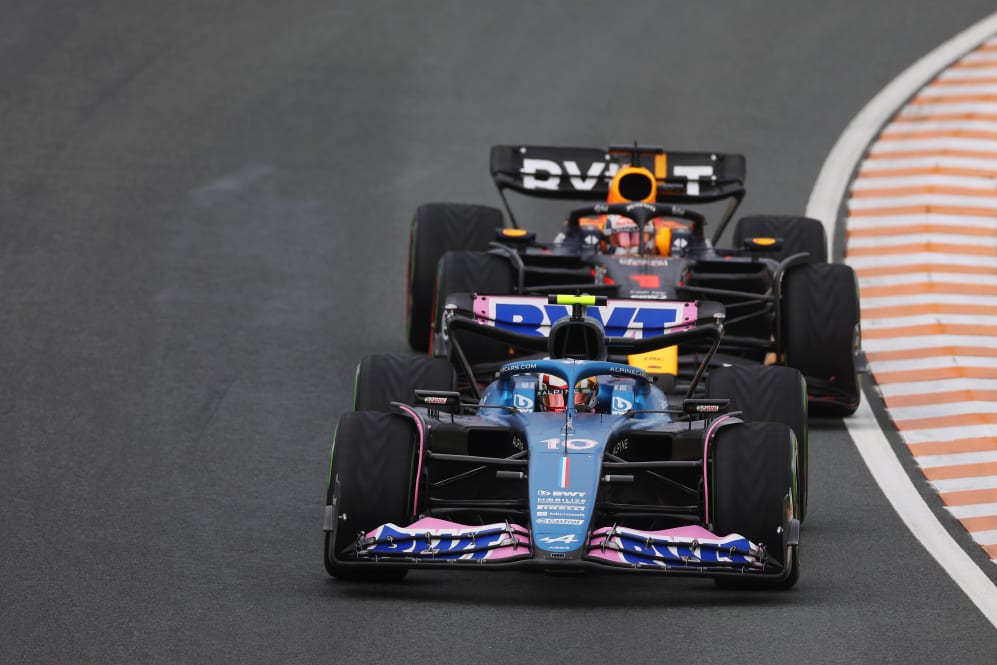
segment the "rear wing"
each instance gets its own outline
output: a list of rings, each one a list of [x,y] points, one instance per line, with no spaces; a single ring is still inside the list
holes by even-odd
[[[711,319],[718,303],[652,300],[607,299],[605,306],[588,306],[586,314],[601,324],[608,339],[618,338],[617,345],[625,345],[627,340],[647,339],[690,329],[697,326],[704,316],[700,309],[707,309],[707,320]],[[479,324],[533,337],[547,337],[554,322],[571,315],[571,306],[549,303],[548,296],[527,296],[505,295],[494,296],[474,295],[472,303],[472,318]]]
[[[671,301],[598,298],[600,304],[588,306],[584,318],[593,320],[604,330],[606,350],[611,356],[626,355],[629,364],[637,366],[652,374],[677,374],[678,344],[706,343],[709,350],[703,358],[689,388],[689,397],[717,348],[723,333],[724,306],[712,301]],[[578,314],[568,304],[554,304],[553,300],[562,296],[487,296],[457,292],[447,297],[441,330],[436,332],[435,351],[437,355],[448,355],[455,359],[469,378],[473,376],[473,369],[458,340],[466,333],[503,343],[521,352],[542,354],[550,351],[548,344],[552,323]]]
[[[661,146],[631,145],[611,145],[609,149],[512,145],[493,146],[491,153],[491,175],[500,192],[510,189],[526,195],[546,198],[605,202],[613,175],[623,166],[641,166],[653,172],[658,185],[659,202],[683,204],[704,203],[743,196],[746,170],[744,155],[734,154],[667,151]]]
[[[684,205],[729,200],[727,207],[713,232],[713,241],[717,242],[745,195],[746,164],[744,155],[729,153],[709,153],[669,151],[660,146],[618,144],[605,149],[593,148],[504,145],[493,146],[491,150],[491,174],[513,226],[519,226],[504,193],[507,189],[529,196],[553,199],[584,201],[606,201],[613,176],[623,166],[641,166],[651,171],[656,178],[658,202]]]

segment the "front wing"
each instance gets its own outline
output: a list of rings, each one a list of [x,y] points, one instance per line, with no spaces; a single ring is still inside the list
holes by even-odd
[[[719,536],[697,525],[656,531],[645,531],[623,527],[604,527],[593,531],[584,545],[572,552],[552,553],[532,547],[529,529],[509,522],[470,526],[434,518],[423,518],[406,527],[388,523],[360,536],[351,550],[337,555],[343,562],[401,564],[412,566],[445,565],[450,567],[481,566],[518,566],[548,568],[559,565],[583,566],[597,568],[689,573],[708,575],[731,573],[772,575],[782,573],[782,566],[770,561],[764,548],[737,534]]]

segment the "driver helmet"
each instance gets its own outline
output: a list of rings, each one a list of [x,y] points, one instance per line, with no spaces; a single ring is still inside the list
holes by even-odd
[[[568,396],[568,383],[555,375],[542,374],[538,382],[537,393],[539,401],[540,410],[546,412],[565,412]],[[574,401],[575,409],[580,412],[590,412],[594,411],[598,397],[598,384],[593,376],[576,383],[574,395]]]
[[[651,234],[647,232],[641,233],[638,224],[631,219],[620,215],[608,215],[603,226],[603,250],[608,254],[639,254],[641,250],[640,242],[644,242],[646,246],[653,250],[653,243],[650,243]]]

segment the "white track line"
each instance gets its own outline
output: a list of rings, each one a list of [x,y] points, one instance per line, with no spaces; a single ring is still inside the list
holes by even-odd
[[[938,392],[997,390],[997,379],[961,379],[944,379],[932,381],[926,384],[921,382],[901,383],[896,383],[878,387],[884,397],[900,397],[905,395]]]
[[[927,273],[905,274],[863,277],[862,281],[865,286],[896,285],[919,283],[923,283],[927,274],[932,282],[975,284],[990,286],[997,286],[997,275],[990,275],[970,273],[948,273],[944,271],[948,266],[939,264],[937,272],[928,271]]]
[[[989,489],[997,489],[997,476],[981,476],[977,477],[960,478],[930,481],[930,484],[939,492],[950,492]],[[987,579],[987,581],[991,586],[994,584]]]
[[[903,177],[896,177],[860,178],[853,182],[851,191],[861,191],[869,189],[901,188],[906,187],[928,187],[932,186],[939,187],[949,186],[958,187],[972,187],[980,189],[991,189],[997,192],[997,179],[981,177],[968,178],[964,176],[956,176],[941,174],[932,174]]]
[[[988,531],[974,532],[970,534],[976,542],[982,545],[990,545],[997,544],[997,530],[992,530]]]
[[[906,306],[926,305],[937,304],[937,297],[933,294],[912,294],[874,298],[862,298],[861,305],[863,310],[872,310],[880,307],[895,306],[901,305]],[[981,297],[965,294],[954,294],[945,298],[945,304],[954,305],[981,305]],[[849,244],[854,247],[854,240]],[[997,305],[997,300],[992,304]]]
[[[910,139],[903,141],[890,141],[877,143],[870,151],[871,156],[918,151],[938,151],[948,149],[963,150],[977,152],[987,152],[997,153],[997,140],[956,138],[949,138]]]
[[[991,169],[996,158],[936,155],[934,156],[918,156],[881,158],[865,161],[861,166],[861,173],[874,173],[878,171],[901,169],[936,167],[954,169]]]
[[[949,263],[953,265],[967,265],[988,268],[993,268],[993,258],[988,256],[971,256],[962,254],[939,252],[918,252],[907,254],[900,254],[889,256],[865,257],[858,257],[850,258],[848,263],[858,270],[865,268],[876,268],[888,266],[905,266],[936,263]],[[828,241],[830,246],[831,241],[829,237]]]
[[[983,246],[997,248],[997,235],[990,237],[961,234],[956,230],[943,233],[927,233],[923,234],[915,233],[850,239],[849,244],[849,249],[877,248],[911,244],[928,245],[932,243],[959,244],[979,247]]]
[[[997,450],[992,451],[987,451],[971,453],[961,453],[942,455],[932,455],[916,456],[916,462],[923,468],[930,468],[973,464],[991,462],[997,462]],[[985,513],[988,514],[997,514],[997,513]]]
[[[948,507],[947,510],[955,517],[959,519],[992,516],[997,515],[997,503],[990,503],[988,504],[977,504],[965,506],[956,506]]]
[[[829,256],[834,257],[834,240],[839,214],[850,180],[866,149],[893,114],[917,91],[923,87],[941,70],[997,34],[997,12],[940,46],[910,67],[873,98],[851,122],[830,152],[817,179],[806,210],[807,216],[832,222],[832,231],[829,235]],[[997,586],[976,565],[940,524],[923,500],[894,453],[885,435],[878,425],[867,400],[863,400],[855,415],[845,419],[846,427],[871,473],[905,524],[991,623],[997,629]],[[961,106],[941,104],[931,106],[936,115],[941,106]],[[975,113],[979,106],[970,106]],[[997,487],[997,476],[992,486]],[[992,113],[997,114],[995,103]]]

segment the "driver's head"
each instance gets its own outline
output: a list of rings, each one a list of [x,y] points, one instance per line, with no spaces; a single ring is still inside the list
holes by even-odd
[[[568,384],[561,378],[548,374],[542,374],[538,382],[537,394],[541,412],[564,412],[569,398]],[[590,377],[581,381],[576,385],[574,395],[574,404],[577,411],[582,412],[593,412],[598,398],[598,385],[595,377]]]
[[[652,250],[654,244],[649,242],[651,234],[646,232],[642,233],[637,223],[631,219],[620,215],[608,215],[603,226],[603,250],[608,254],[640,254],[642,241]]]

